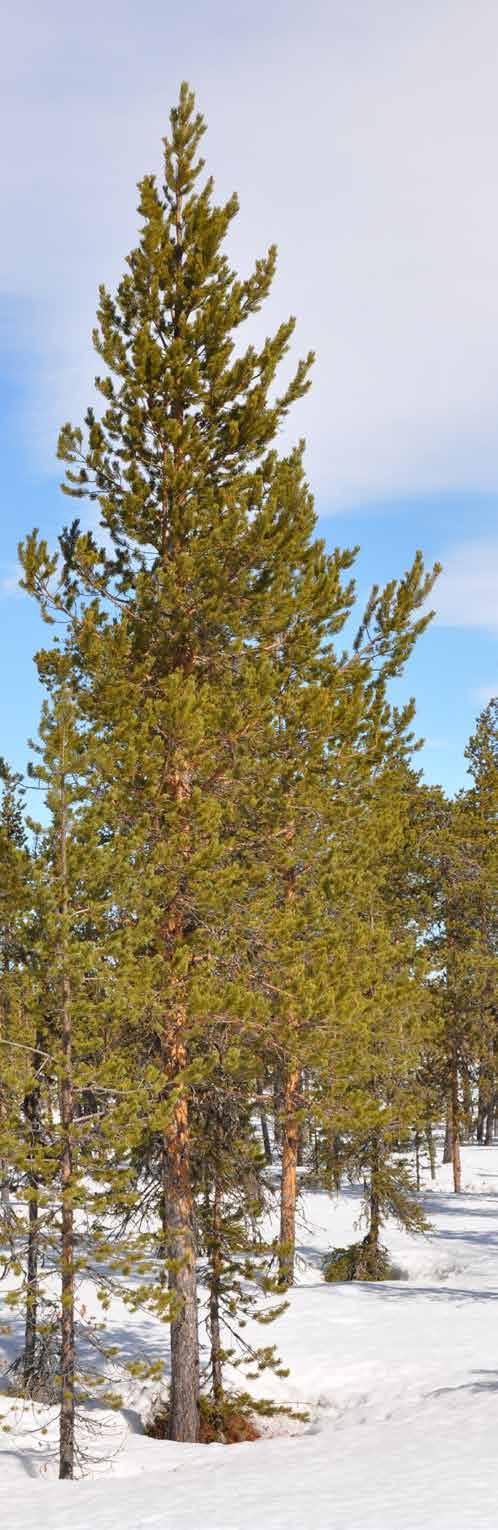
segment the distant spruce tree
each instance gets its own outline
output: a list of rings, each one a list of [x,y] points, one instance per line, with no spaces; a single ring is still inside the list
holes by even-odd
[[[340,1001],[338,977],[342,959],[356,972],[359,985],[365,980],[357,970],[347,923],[351,898],[364,891],[377,856],[381,867],[391,830],[388,803],[393,776],[413,753],[413,701],[398,712],[390,706],[387,695],[389,680],[400,674],[429,616],[418,612],[434,578],[424,576],[419,554],[404,578],[372,593],[352,652],[340,653],[331,642],[312,654],[305,671],[282,643],[272,745],[260,762],[260,782],[265,784],[257,816],[260,834],[261,906],[254,922],[261,934],[255,945],[262,985],[271,1002],[270,1049],[282,1088],[278,1112],[282,1138],[280,1277],[283,1288],[292,1283],[294,1266],[297,1171],[301,1128],[313,1097],[313,1087],[306,1103],[301,1086],[303,1071],[313,1080],[323,1055],[327,1060],[327,1038],[336,1034]],[[337,583],[333,616],[337,634],[354,602],[354,588]],[[337,951],[337,930],[342,932],[343,949]]]
[[[426,987],[425,906],[418,896],[418,780],[402,756],[410,741],[398,735],[394,717],[384,741],[384,764],[380,766],[365,753],[362,772],[357,774],[357,792],[344,793],[341,813],[331,814],[328,863],[324,867],[325,906],[322,916],[332,1001],[329,1014],[317,1033],[311,1092],[319,1135],[317,1171],[332,1188],[337,1189],[343,1174],[363,1181],[366,1231],[363,1241],[330,1262],[330,1278],[379,1278],[386,1263],[381,1237],[383,1223],[389,1214],[409,1229],[423,1224],[407,1159],[414,1129],[423,1129],[428,1109],[421,1064],[432,1039],[432,1003]]]
[[[461,1188],[461,1140],[465,1127],[470,1128],[465,1098],[478,1091],[478,1136],[492,1142],[497,1070],[496,1058],[498,1043],[496,994],[498,935],[497,868],[498,752],[497,705],[493,700],[481,714],[466,751],[473,784],[450,801],[440,794],[437,802],[432,843],[433,885],[433,949],[436,974],[433,985],[440,1001],[441,1043],[438,1064],[447,1104],[447,1158],[452,1161],[454,1189],[458,1193]]]
[[[474,975],[474,1011],[479,1013],[483,1045],[479,1065],[479,1107],[477,1125],[477,1137],[492,1143],[497,1103],[498,1058],[498,1006],[496,1000],[498,985],[498,843],[497,830],[498,808],[498,699],[494,697],[481,713],[465,753],[473,784],[466,795],[469,827],[478,871],[473,920],[475,934],[473,971]]]

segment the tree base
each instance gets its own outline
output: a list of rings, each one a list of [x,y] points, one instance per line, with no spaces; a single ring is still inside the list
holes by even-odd
[[[387,1250],[382,1245],[374,1246],[365,1239],[359,1242],[334,1250],[326,1256],[323,1267],[324,1278],[327,1283],[340,1283],[348,1281],[369,1281],[398,1280],[403,1278],[403,1273],[399,1267],[392,1263]]]

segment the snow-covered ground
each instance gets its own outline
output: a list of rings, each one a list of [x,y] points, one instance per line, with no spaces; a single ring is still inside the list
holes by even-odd
[[[107,1415],[103,1434],[97,1413],[89,1417],[87,1449],[103,1459],[93,1479],[61,1484],[53,1480],[54,1413],[0,1399],[1,1415],[10,1432],[1,1434],[3,1521],[8,1530],[187,1530],[368,1530],[498,1530],[498,1148],[468,1148],[463,1152],[463,1195],[452,1195],[449,1169],[440,1168],[435,1186],[427,1188],[426,1207],[433,1229],[427,1237],[407,1237],[392,1227],[385,1238],[406,1279],[380,1285],[326,1285],[321,1278],[322,1253],[353,1238],[361,1202],[354,1190],[334,1199],[323,1193],[306,1193],[301,1201],[298,1282],[285,1313],[263,1337],[276,1345],[290,1373],[286,1381],[265,1377],[261,1393],[309,1407],[310,1421],[304,1432],[237,1446],[183,1446],[149,1440],[140,1433],[139,1397],[120,1415]],[[140,1346],[156,1353],[165,1331],[143,1316],[135,1319]],[[131,1319],[116,1307],[110,1314],[111,1339],[118,1338]]]

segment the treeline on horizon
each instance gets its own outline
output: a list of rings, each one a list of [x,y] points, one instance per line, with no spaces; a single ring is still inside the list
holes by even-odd
[[[410,1170],[426,1153],[435,1174],[435,1127],[443,1120],[458,1193],[462,1136],[492,1141],[497,1096],[497,701],[483,710],[467,748],[470,785],[451,801],[417,772],[413,703],[395,709],[389,693],[429,620],[428,601],[438,569],[425,571],[422,556],[357,611],[353,548],[328,552],[316,537],[313,501],[303,470],[303,444],[279,454],[279,428],[309,385],[311,355],[278,387],[295,321],[286,321],[260,346],[243,344],[243,324],[258,313],[271,288],[277,254],[272,246],[246,279],[232,272],[224,247],[238,200],[217,207],[198,152],[205,127],[188,86],[182,86],[165,143],[163,177],[140,182],[140,235],[114,296],[101,287],[94,341],[100,361],[100,412],[89,409],[82,429],[65,424],[58,439],[66,496],[91,501],[86,521],[70,520],[53,551],[37,530],[21,543],[22,582],[48,623],[47,646],[35,658],[46,696],[30,776],[48,808],[43,827],[26,810],[26,783],[3,763],[0,821],[1,1086],[0,1115],[2,1254],[10,1304],[23,1313],[24,1341],[11,1378],[16,1391],[60,1405],[60,1476],[75,1473],[75,1409],[92,1395],[117,1406],[104,1318],[114,1292],[162,1317],[172,1373],[164,1426],[171,1439],[196,1440],[207,1417],[215,1437],[225,1437],[229,1409],[250,1404],[226,1384],[227,1367],[238,1364],[244,1377],[281,1364],[271,1342],[253,1350],[240,1332],[250,1314],[269,1323],[293,1282],[298,1167],[327,1191],[348,1177],[364,1183],[364,1234],[347,1254],[350,1275],[378,1279],[387,1269],[381,1226],[390,1214],[408,1229],[425,1225]],[[96,1281],[103,1326],[86,1324],[77,1289],[86,1276]],[[268,1212],[279,1195],[280,1236],[268,1241]],[[131,1373],[163,1376],[165,1353],[152,1367],[135,1359]],[[340,632],[355,615],[358,637],[344,648]],[[206,1319],[207,1359],[199,1351],[199,1318]]]

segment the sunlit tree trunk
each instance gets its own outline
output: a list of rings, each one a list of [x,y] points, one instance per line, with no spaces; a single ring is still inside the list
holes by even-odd
[[[458,1080],[458,1069],[455,1055],[452,1062],[451,1083],[451,1129],[452,1151],[453,1181],[455,1194],[461,1192],[461,1163],[460,1140],[460,1122]]]
[[[197,1441],[199,1431],[199,1372],[195,1216],[190,1165],[190,1142],[188,1097],[183,1091],[175,1105],[164,1137],[163,1169],[164,1217],[167,1241],[168,1263],[168,1281],[172,1299],[172,1315],[170,1325],[171,1377],[169,1433],[171,1439],[179,1441]],[[166,1068],[172,1084],[186,1066],[187,1056],[181,1034],[183,1017],[179,1013],[174,1023],[168,1026],[165,1038]]]
[[[62,934],[61,944],[62,966],[62,1072],[60,1088],[60,1108],[62,1145],[61,1160],[62,1224],[61,1259],[61,1347],[60,1370],[60,1439],[59,1478],[72,1478],[74,1473],[75,1413],[75,1346],[74,1323],[74,1197],[73,1174],[73,1134],[74,1112],[71,998],[71,987],[68,969],[67,933],[68,917],[67,820],[64,784],[62,788],[60,837],[60,868],[62,892],[61,914]]]
[[[298,1067],[290,1066],[285,1073],[283,1095],[283,1128],[281,1196],[279,1280],[283,1288],[293,1284],[295,1259],[295,1229],[297,1186],[297,1168],[299,1141],[299,1119],[298,1115],[299,1103],[300,1073]]]
[[[443,1153],[443,1164],[451,1163],[453,1159],[452,1124],[452,1118],[451,1101],[447,1106],[445,1126],[445,1133]]]
[[[29,1142],[30,1164],[28,1175],[28,1237],[27,1260],[27,1282],[24,1349],[23,1362],[24,1382],[28,1387],[35,1370],[37,1335],[38,1294],[39,1230],[39,1183],[36,1165],[36,1153],[40,1146],[41,1132],[41,1104],[39,1083],[37,1081],[26,1097],[24,1104],[24,1108],[29,1127]],[[34,1076],[38,1079],[42,1059],[38,1044],[34,1056]]]
[[[428,1123],[426,1131],[426,1136],[430,1167],[431,1180],[434,1181],[436,1177],[436,1153],[433,1132],[431,1123]]]

